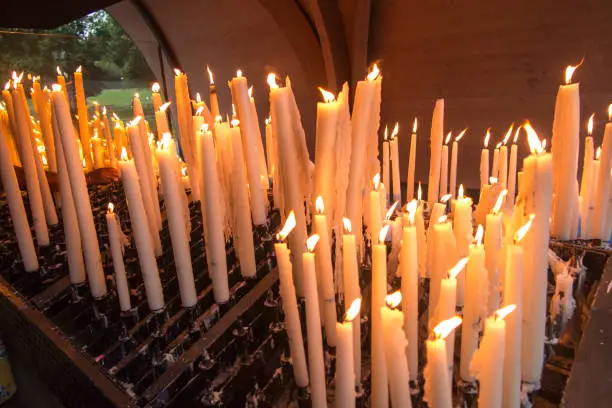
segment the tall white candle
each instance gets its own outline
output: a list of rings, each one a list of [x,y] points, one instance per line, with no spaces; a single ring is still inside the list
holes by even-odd
[[[344,233],[342,237],[342,268],[344,284],[345,313],[348,313],[350,306],[354,300],[361,297],[361,293],[359,281],[359,273],[357,259],[357,252],[355,240],[355,236],[352,232],[352,226],[349,218],[343,218],[344,229]],[[353,351],[355,379],[355,384],[361,383],[361,326],[360,317],[357,316],[352,322],[353,344]]]
[[[417,119],[415,119],[412,132],[410,142],[409,161],[408,165],[407,182],[407,195],[406,200],[411,201],[414,197],[415,170],[416,160],[417,131]]]
[[[494,150],[492,166],[491,175],[491,177],[496,177],[494,178],[499,179],[499,150],[501,146],[501,142],[499,142],[496,146]]]
[[[315,266],[315,256],[314,252],[319,236],[315,234],[308,238],[306,243],[308,250],[302,254],[303,271],[306,312],[306,320],[308,343],[308,353],[310,384],[312,404],[313,407],[327,407],[326,394],[326,383],[320,315]]]
[[[106,218],[108,235],[115,277],[115,281],[120,308],[121,312],[125,312],[131,310],[130,292],[127,279],[123,257],[123,245],[121,241],[121,233],[120,224],[117,216],[114,212],[114,207],[112,203],[109,203]]]
[[[454,225],[453,230],[455,238],[457,251],[457,257],[462,258],[468,256],[469,247],[473,239],[472,233],[473,229],[472,220],[472,199],[464,196],[463,190],[463,185],[460,185],[457,198],[454,202]],[[464,305],[465,279],[465,274],[461,274],[458,278],[458,288],[457,299],[459,307]]]
[[[381,212],[383,207],[381,204],[381,183],[379,182],[380,178],[378,174],[373,178],[373,188],[369,195],[369,212],[368,210],[369,215],[367,220],[369,224],[368,227],[369,234],[372,241],[375,241],[380,231],[382,223],[382,217]]]
[[[84,173],[77,143],[78,138],[71,117],[68,102],[64,96],[62,89],[58,86],[54,86],[52,93],[52,99],[54,112],[57,122],[68,173],[79,225],[85,263],[90,291],[94,298],[102,298],[107,292],[106,284],[102,266],[100,250]]]
[[[458,143],[463,137],[467,131],[467,127],[453,140],[452,147],[451,157],[450,174],[450,183],[449,181],[450,189],[450,193],[456,196],[457,192],[456,186],[457,178],[458,156]]]
[[[127,200],[129,213],[135,241],[148,304],[150,311],[156,311],[161,310],[164,306],[164,298],[151,235],[146,216],[146,211],[143,201],[143,197],[138,174],[133,160],[127,160],[127,154],[123,149],[119,166],[124,190]]]
[[[410,377],[406,352],[408,344],[405,333],[402,329],[402,325],[404,321],[404,313],[396,309],[402,302],[402,294],[398,291],[386,297],[386,305],[380,309],[384,336],[386,362],[389,375],[389,384],[392,407],[403,407],[412,408],[409,383]]]
[[[417,242],[417,229],[414,224],[417,208],[417,202],[414,200],[407,205],[407,211],[404,216],[408,219],[407,225],[403,227],[402,233],[399,268],[401,278],[402,308],[404,315],[403,328],[408,341],[407,358],[409,371],[411,380],[416,380],[418,376],[418,292],[419,284]]]
[[[507,188],[508,182],[508,151],[507,144],[510,137],[512,133],[514,126],[514,122],[508,130],[502,142],[502,146],[500,147],[499,158],[499,173],[498,180],[504,188]]]
[[[612,120],[606,123],[601,152],[599,167],[599,173],[597,177],[597,183],[595,189],[593,220],[593,227],[590,231],[592,238],[606,240],[610,238],[605,236],[608,212],[608,208],[612,205],[610,202],[611,186],[610,188],[611,180],[610,168],[612,167]],[[612,118],[612,103],[608,109],[609,117]]]
[[[457,276],[463,271],[468,261],[467,257],[460,260],[460,261],[447,271],[446,276],[440,281],[440,293],[436,311],[437,311],[435,318],[439,321],[448,319],[455,315],[457,303]],[[455,338],[454,333],[450,333],[446,339],[447,362],[451,375],[453,371],[454,361],[454,352]]]
[[[439,196],[443,196],[448,194],[448,181],[449,159],[448,144],[452,136],[452,132],[449,132],[446,137],[446,138],[442,147],[441,156],[440,183],[440,191]]]
[[[359,318],[361,302],[361,298],[357,298],[352,301],[348,307],[344,317],[343,322],[336,323],[337,335],[336,362],[336,376],[335,381],[336,385],[335,394],[335,404],[337,408],[355,406],[355,383],[356,381],[355,376],[353,352],[353,338],[354,320]]]
[[[441,154],[443,138],[444,120],[444,99],[438,99],[435,104],[432,121],[430,143],[430,154],[431,152],[428,189],[428,202],[433,203],[438,201],[439,195],[441,160]]]
[[[400,201],[401,203],[401,181],[399,173],[399,154],[398,147],[399,141],[398,139],[399,125],[400,124],[396,123],[391,135],[390,144],[391,155],[392,175],[393,202]],[[392,185],[384,183],[390,187]]]
[[[390,142],[388,138],[388,128],[389,127],[385,126],[382,148],[383,146],[382,172],[382,183],[386,186],[392,187],[390,181],[391,177],[390,168]],[[386,192],[384,197],[385,201],[385,206],[388,206],[391,200],[390,194],[392,193],[390,187]]]
[[[430,328],[435,323],[437,315],[437,310],[440,300],[440,294],[441,282],[447,272],[456,262],[456,248],[454,242],[454,236],[452,230],[451,222],[447,222],[445,217],[442,219],[438,219],[438,223],[434,224],[430,233],[430,245],[428,249],[434,254],[432,261],[430,281],[429,312],[429,318]]]
[[[486,221],[484,243],[486,258],[486,268],[488,272],[489,289],[488,302],[488,314],[492,313],[499,308],[500,302],[500,272],[501,268],[500,261],[500,257],[502,245],[502,217],[501,208],[508,190],[503,190],[500,194],[494,207],[490,213],[486,215]]]
[[[598,178],[600,174],[600,170],[601,146],[597,148],[593,162],[592,169],[592,181],[591,179],[592,186],[590,189],[590,193],[589,206],[587,215],[586,220],[586,229],[589,234],[589,238],[592,239],[593,237],[595,220],[594,219],[595,205],[598,188],[599,190]]]
[[[510,208],[514,205],[516,193],[517,173],[517,168],[518,148],[517,141],[520,129],[519,126],[515,132],[513,143],[511,147],[510,154],[508,169],[508,179],[507,184],[508,194],[506,203],[508,208]]]

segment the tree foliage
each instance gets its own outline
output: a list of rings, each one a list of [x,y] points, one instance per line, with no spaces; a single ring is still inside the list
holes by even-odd
[[[41,75],[43,82],[54,82],[56,65],[62,67],[65,71],[71,72],[81,64],[89,80],[126,80],[137,79],[149,81],[155,78],[140,51],[128,35],[114,19],[104,11],[98,11],[52,30],[40,31],[17,29],[4,29],[0,36],[0,73],[6,76],[14,70]]]

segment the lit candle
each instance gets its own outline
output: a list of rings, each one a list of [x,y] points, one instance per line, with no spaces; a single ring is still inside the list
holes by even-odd
[[[180,144],[182,155],[188,166],[189,172],[195,174],[197,170],[197,153],[194,144],[194,130],[191,103],[186,74],[177,69],[174,70],[175,75],[174,79],[176,108],[180,138]],[[198,191],[192,191],[196,200],[199,200]]]
[[[389,127],[385,126],[383,140],[383,148],[382,171],[382,183],[386,186],[392,187],[390,180],[391,176],[390,171],[390,144],[388,132],[388,128]],[[389,205],[391,198],[390,196],[391,192],[390,188],[386,190],[384,199],[385,201],[385,207]]]
[[[163,184],[167,218],[174,258],[182,306],[188,308],[195,306],[197,303],[197,294],[194,280],[189,240],[185,238],[189,235],[185,229],[185,220],[182,211],[176,210],[182,208],[183,200],[180,196],[185,194],[181,184],[178,183],[176,177],[176,170],[178,166],[178,161],[176,155],[172,153],[168,147],[167,141],[162,140],[156,152],[156,156],[159,167],[160,177]],[[209,274],[213,277],[212,271],[209,268]]]
[[[112,203],[109,203],[106,218],[108,234],[111,252],[116,285],[120,308],[121,312],[125,312],[131,310],[130,292],[126,274],[123,256],[123,245],[121,241],[121,236],[122,234],[118,217],[114,212],[114,207]]]
[[[151,87],[152,93],[152,101],[154,113],[158,111],[162,105],[162,99],[160,93],[160,85],[158,82],[154,82]],[[159,126],[157,129],[158,134],[162,134],[165,132],[160,132]]]
[[[556,198],[552,216],[551,235],[561,240],[570,239],[572,222],[578,215],[579,209],[575,207],[576,198],[579,194],[576,183],[578,163],[579,145],[580,100],[578,83],[571,83],[573,73],[579,66],[568,66],[565,71],[565,84],[560,86],[556,100],[552,134],[552,149],[551,147],[553,166],[553,192]]]
[[[473,239],[472,233],[473,229],[472,220],[472,199],[464,196],[464,187],[460,184],[457,198],[453,203],[454,212],[453,219],[454,223],[453,228],[456,244],[457,256],[461,258],[468,256],[469,251],[469,247]],[[457,301],[459,306],[464,306],[465,279],[465,275],[463,274],[458,277],[458,284]]]
[[[503,190],[500,194],[494,207],[490,213],[486,215],[486,221],[484,243],[486,259],[486,268],[488,272],[489,289],[488,302],[488,312],[489,314],[498,309],[500,304],[500,272],[501,268],[500,261],[500,256],[502,245],[502,227],[503,229],[501,208],[503,204],[505,196],[507,195],[507,190]]]
[[[33,272],[39,269],[39,265],[38,260],[33,241],[21,193],[8,148],[7,137],[2,125],[0,128],[0,175],[3,189],[6,194],[12,222],[25,272]]]
[[[510,156],[508,170],[508,179],[507,184],[508,194],[506,202],[508,208],[510,208],[514,205],[516,193],[517,171],[517,163],[518,149],[517,142],[519,134],[521,127],[519,126],[516,130],[510,152]]]
[[[523,298],[524,304],[523,310],[522,375],[522,380],[536,385],[540,381],[544,356],[544,350],[547,296],[547,250],[549,243],[549,220],[551,211],[552,191],[552,160],[550,154],[545,153],[544,148],[530,124],[527,123],[523,126],[527,132],[528,138],[533,153],[523,161],[522,195],[523,209],[523,214],[535,214],[531,230],[522,241],[525,259],[530,260],[524,264]]]
[[[599,146],[596,151],[595,156],[592,167],[592,181],[591,179],[592,186],[590,190],[589,208],[588,209],[586,229],[589,234],[589,239],[593,239],[594,223],[594,214],[597,191],[599,187],[598,179],[600,174],[601,152],[601,146]]]
[[[439,196],[442,196],[448,194],[448,157],[448,144],[452,136],[452,132],[449,132],[446,137],[444,141],[444,145],[442,146],[441,157],[440,183],[440,192]]]
[[[317,288],[314,251],[319,239],[319,235],[315,234],[307,239],[306,244],[308,250],[302,254],[304,288],[305,296],[308,355],[310,380],[311,398],[313,407],[326,407],[326,379],[325,372],[319,303]]]
[[[88,281],[92,297],[100,298],[106,295],[107,291],[97,236],[87,186],[77,143],[78,139],[73,125],[68,102],[60,86],[53,86],[52,99],[54,115],[57,119],[58,128],[65,160],[78,220]],[[55,150],[59,155],[59,149]]]
[[[213,73],[207,64],[207,71],[209,78],[209,94],[212,116],[216,117],[220,115],[219,104],[215,86]]]
[[[355,407],[355,384],[356,380],[355,376],[353,352],[353,337],[354,321],[359,320],[359,316],[361,304],[361,298],[356,298],[350,304],[344,317],[343,322],[336,323],[337,337],[336,359],[335,398],[336,407]]]
[[[439,321],[448,319],[455,315],[457,303],[457,277],[464,269],[468,262],[468,257],[462,259],[446,272],[446,276],[440,281],[440,289],[439,300],[437,306],[437,312],[435,318]],[[446,338],[447,364],[450,370],[449,376],[453,372],[454,358],[454,333],[452,333]]]
[[[372,189],[369,195],[369,222],[368,229],[370,236],[370,238],[373,242],[378,235],[380,231],[382,223],[382,217],[381,212],[383,207],[381,204],[381,191],[380,175],[378,174],[372,179]]]
[[[334,197],[336,186],[335,179],[336,175],[335,171],[336,167],[336,153],[335,148],[338,123],[338,115],[340,107],[340,103],[335,100],[335,95],[319,87],[325,101],[317,103],[316,139],[315,158],[315,178],[314,176],[315,197],[321,196],[325,203],[327,213],[333,216],[334,212]],[[331,237],[331,229],[327,231],[327,235]],[[323,231],[316,231],[320,236]]]
[[[407,178],[407,201],[411,201],[414,197],[415,170],[416,160],[417,131],[417,118],[415,118],[412,131],[410,142],[409,160]]]
[[[505,136],[502,142],[502,145],[499,150],[499,174],[498,179],[503,188],[507,188],[508,182],[508,152],[507,143],[509,139],[512,134],[514,123],[512,123]]]
[[[104,125],[104,131],[107,144],[108,155],[109,157],[110,166],[116,168],[117,164],[115,149],[112,137],[111,136],[111,130],[108,118],[106,105],[104,106],[102,112],[103,121]]]
[[[415,220],[417,235],[418,266],[419,270],[419,277],[428,277],[428,243],[427,243],[425,226],[423,213],[424,205],[423,201],[421,200],[422,194],[421,183],[419,182],[417,199],[418,205]]]
[[[458,143],[463,137],[467,131],[467,127],[453,140],[452,147],[451,157],[450,176],[450,193],[455,195],[457,191],[456,188],[457,172],[458,160]]]
[[[87,171],[93,168],[89,130],[89,125],[87,103],[83,83],[82,67],[80,65],[74,73],[74,83],[78,120],[80,138],[87,167]]]
[[[479,382],[479,391],[478,402],[479,406],[485,407],[498,408],[502,406],[502,391],[506,325],[504,318],[516,308],[516,305],[510,305],[496,311],[493,315],[485,320],[485,326],[484,335],[480,347],[474,356],[472,363],[472,367]]]
[[[344,232],[342,239],[342,271],[344,282],[345,313],[349,312],[350,306],[355,300],[361,297],[361,291],[359,281],[359,275],[355,237],[351,229],[352,225],[348,218],[343,218]],[[353,347],[352,346],[354,360],[355,384],[360,384],[361,380],[361,326],[360,317],[358,316],[352,321]]]
[[[133,160],[128,160],[127,153],[124,149],[121,154],[121,159],[119,165],[124,190],[127,200],[128,208],[141,271],[143,278],[148,305],[150,310],[154,312],[163,309],[164,305],[163,291],[159,275],[150,228],[147,220],[147,216],[137,170]]]
[[[452,331],[462,323],[461,318],[455,316],[450,319],[438,323],[433,329],[431,338],[426,340],[426,359],[427,363],[423,373],[425,382],[423,398],[431,408],[452,408],[452,382],[449,376],[450,371],[447,362],[446,342],[445,339]]]
[[[157,132],[160,138],[166,133],[170,133],[166,110],[171,104],[171,102],[167,102],[160,106],[155,112],[155,118],[156,122]]]
[[[392,181],[393,197],[393,201],[401,201],[401,181],[399,173],[399,163],[398,140],[399,125],[400,124],[396,123],[391,135],[390,140],[391,159],[392,171]],[[390,187],[392,185],[386,184]]]
[[[372,407],[388,407],[388,376],[386,363],[383,328],[381,318],[381,309],[384,305],[384,300],[387,293],[387,249],[385,243],[385,239],[390,225],[386,225],[381,228],[376,241],[372,246],[372,300],[371,317],[372,321],[371,326],[371,352],[372,368],[371,381],[372,387],[370,403]]]
[[[105,167],[104,158],[104,153],[101,141],[96,130],[94,130],[94,135],[91,139],[91,145],[93,153],[94,161],[94,168],[97,169]]]
[[[432,121],[430,144],[431,153],[428,190],[428,203],[434,203],[438,201],[439,195],[441,162],[444,122],[444,99],[438,99],[435,104]]]
[[[314,230],[320,238],[316,250],[317,278],[321,292],[320,296],[323,309],[323,316],[326,338],[328,345],[332,347],[336,346],[336,324],[337,318],[336,311],[335,292],[331,254],[331,246],[329,240],[329,230],[327,224],[327,220],[323,198],[319,195],[316,200],[316,213],[314,216]]]
[[[594,197],[593,228],[589,230],[592,238],[596,239],[609,240],[610,236],[606,236],[606,217],[608,217],[608,209],[611,205],[610,200],[611,187],[610,185],[612,181],[610,171],[612,164],[612,103],[607,110],[611,121],[606,123],[601,151],[599,169],[597,179],[597,183],[594,188],[596,192]]]
[[[489,152],[488,145],[490,138],[490,127],[487,131],[484,141],[484,146],[481,151],[480,170],[480,185],[481,187],[486,184],[488,184],[489,178]]]
[[[499,156],[500,148],[503,142],[499,142],[495,147],[494,151],[492,167],[491,173],[491,177],[493,177],[499,180]]]
[[[403,227],[402,234],[399,269],[401,278],[402,308],[404,315],[403,327],[408,344],[407,357],[410,380],[416,381],[418,377],[418,293],[419,284],[417,245],[417,229],[414,224],[417,208],[417,201],[415,199],[406,205],[407,212],[403,214],[407,219],[407,225]]]
[[[36,91],[36,98],[33,98],[34,105],[36,108],[40,121],[40,126],[49,165],[49,170],[53,172],[57,172],[56,156],[55,152],[52,127],[51,122],[50,100],[49,91],[46,86],[43,91],[40,86],[39,77],[33,77],[33,86]]]
[[[385,297],[385,305],[380,309],[384,336],[386,363],[389,374],[389,385],[392,407],[412,408],[411,400],[410,389],[408,385],[410,379],[408,363],[406,356],[406,350],[408,343],[404,332],[402,328],[404,321],[404,313],[396,309],[402,302],[402,293],[398,291]],[[412,303],[419,303],[414,299]]]
[[[521,352],[523,305],[523,267],[524,263],[523,248],[518,244],[529,230],[531,222],[531,218],[524,226],[518,229],[514,236],[514,242],[507,245],[506,251],[504,289],[504,306],[508,306],[513,304],[517,306],[514,312],[505,319],[507,326],[505,344],[505,354],[503,372],[503,380],[502,407],[509,408],[520,406],[521,402]]]
[[[482,245],[483,233],[484,231],[482,225],[479,225],[474,240],[474,244],[470,245],[466,274],[465,301],[463,311],[464,324],[462,329],[461,342],[460,367],[460,377],[462,381],[470,383],[474,381],[474,377],[470,371],[470,364],[474,353],[477,349],[482,321],[487,314],[487,303],[488,283],[487,272],[485,268],[485,252]]]
[[[584,153],[582,177],[580,188],[580,198],[581,202],[580,209],[580,224],[581,238],[588,239],[590,235],[588,229],[588,216],[592,186],[594,153],[594,146],[592,134],[594,118],[595,114],[593,113],[588,120],[587,129],[587,136],[585,139]]]
[[[240,122],[240,129],[244,159],[248,181],[250,188],[250,197],[252,217],[254,225],[264,225],[266,222],[266,208],[264,198],[264,194],[261,183],[259,165],[259,156],[256,137],[260,136],[255,131],[255,127],[251,117],[252,113],[251,108],[247,80],[239,69],[235,78],[232,78],[230,84],[233,100],[235,104]]]
[[[202,178],[202,199],[200,203],[205,220],[204,239],[208,269],[213,282],[213,291],[216,302],[223,303],[229,301],[229,292],[224,229],[224,216],[220,198],[223,195],[217,165],[217,160],[212,133],[206,129],[206,124],[200,136],[200,148],[201,152],[200,171]]]
[[[64,74],[60,68],[59,66],[56,66],[57,77],[56,78],[58,82],[58,83],[61,87],[63,94],[65,98],[69,105],[69,99]]]
[[[120,152],[124,147],[128,150],[128,146],[126,146],[126,142],[125,129],[122,124],[121,120],[116,120],[115,123],[113,133],[113,140],[114,138],[116,152]]]

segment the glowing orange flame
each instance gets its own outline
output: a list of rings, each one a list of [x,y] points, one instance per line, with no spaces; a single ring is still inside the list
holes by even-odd
[[[463,199],[464,197],[464,189],[463,184],[460,184],[458,191],[458,199]]]
[[[504,146],[505,145],[506,145],[513,131],[514,127],[514,123],[512,123],[509,128],[505,135],[505,136],[502,142]]]
[[[385,240],[389,230],[390,226],[389,224],[385,224],[380,230],[379,235],[379,243],[384,243]]]
[[[206,68],[208,73],[209,79],[209,83],[210,85],[214,85],[214,80],[213,73],[208,65],[207,66]]]
[[[306,245],[309,252],[314,252],[316,246],[320,238],[318,234],[312,234],[306,241]]]
[[[386,214],[385,219],[386,220],[390,220],[390,219],[393,215],[394,214],[396,209],[400,202],[400,200],[397,200],[389,209]]]
[[[455,139],[456,142],[460,141],[464,136],[466,133],[468,129],[466,126],[465,130],[464,128]]]
[[[599,146],[596,151],[595,159],[598,160],[600,160],[601,152],[602,149],[601,146]]]
[[[385,125],[384,134],[383,138],[385,142],[388,141],[388,127],[389,126]]]
[[[513,144],[516,144],[520,133],[521,126],[520,126],[516,129],[515,134],[513,140]]]
[[[469,257],[465,257],[458,261],[448,272],[448,279],[454,280],[463,269],[464,269],[468,262]]]
[[[499,195],[495,204],[492,210],[491,211],[492,214],[498,214],[504,201],[506,194],[507,196],[508,190],[504,189]]]
[[[122,147],[122,149],[120,157],[122,161],[126,161],[128,160],[128,156],[127,151],[125,147]]]
[[[530,228],[535,217],[535,214],[531,214],[528,221],[522,226],[518,229],[514,235],[514,241],[515,243],[519,243],[524,237]]]
[[[437,223],[440,224],[446,223],[448,217],[446,216],[448,215],[444,215],[440,216],[437,220]]]
[[[378,190],[380,186],[380,175],[378,172],[373,178],[372,180],[373,184],[374,190]]]
[[[175,68],[174,71],[175,75],[178,76],[184,75],[183,74],[179,69]]]
[[[154,82],[156,83],[153,83],[151,89],[153,93],[158,93],[160,90],[160,84],[158,82]]]
[[[421,201],[422,199],[422,188],[420,180],[418,184],[418,188],[417,197],[418,201]]]
[[[418,124],[417,118],[415,118],[413,125],[412,132],[415,133],[417,132],[417,128]]]
[[[317,213],[319,214],[323,214],[324,212],[324,202],[322,196],[318,196],[315,201],[315,208]]]
[[[591,136],[593,131],[595,113],[593,113],[589,118],[587,126],[587,131],[589,136]]]
[[[488,148],[488,144],[491,136],[490,132],[490,128],[488,128],[486,132],[486,135],[484,141],[484,147],[485,149]]]
[[[504,318],[515,310],[517,306],[515,304],[511,304],[501,308],[494,312],[494,319],[497,320],[503,320]]]
[[[232,127],[238,127],[240,123],[241,122],[237,119],[232,119],[230,123]]]
[[[415,200],[413,200],[407,204],[406,208],[408,215],[409,222],[411,225],[414,224],[415,219],[416,211],[418,207],[418,202]]]
[[[492,185],[497,184],[498,182],[498,178],[496,177],[489,177],[489,184]]]
[[[385,303],[388,308],[393,309],[397,308],[401,303],[402,299],[402,295],[400,290],[397,291],[390,294],[385,297]]]
[[[236,73],[236,77],[239,78],[243,76],[243,74],[241,69],[238,69]]]
[[[82,66],[80,65],[75,71],[75,72],[80,73],[82,72]]]
[[[584,59],[582,59],[579,64],[575,66],[570,66],[572,65],[567,66],[565,72],[565,82],[566,84],[570,84],[572,79],[573,74],[578,67],[583,64]]]
[[[61,76],[63,75],[60,67],[58,66],[56,66],[56,70],[57,74]]]
[[[195,113],[195,116],[201,116],[203,111],[204,111],[204,107],[202,106],[198,108]]]
[[[343,220],[343,225],[345,234],[350,234],[352,231],[352,225],[350,219],[343,217],[342,222]]]
[[[449,131],[444,141],[444,144],[447,145],[451,139],[452,135],[452,131]]]
[[[445,195],[440,198],[440,202],[443,203],[447,203],[450,199],[452,196],[452,194],[447,194]]]
[[[249,98],[253,98],[253,86],[250,86],[248,89],[247,93],[248,93]]]
[[[371,82],[377,79],[380,74],[380,71],[376,63],[374,63],[371,69],[366,78],[367,78],[367,80]]]
[[[318,87],[318,88],[322,95],[326,103],[334,102],[335,100],[336,99],[334,94],[333,93],[326,90],[321,87]]]
[[[223,121],[223,119],[221,115],[217,115],[215,118],[215,122],[218,123],[222,123]]]
[[[284,241],[287,237],[289,233],[293,230],[296,225],[296,218],[294,212],[295,211],[291,211],[288,216],[282,228],[277,234],[277,239],[281,241]]]
[[[4,90],[9,90],[11,86],[11,82],[10,80],[5,83]],[[61,88],[61,86],[57,85],[59,88],[60,90]]]
[[[347,323],[352,321],[359,315],[362,301],[360,297],[353,300],[349,308],[346,312],[344,318],[344,322],[348,322]]]
[[[528,120],[522,127],[526,130],[531,153],[534,154],[541,154],[544,150],[541,142],[535,131]]]
[[[269,73],[267,77],[267,83],[268,83],[270,88],[273,89],[278,89],[279,87],[276,81],[276,74],[274,73]]]
[[[481,246],[484,234],[484,230],[482,225],[479,224],[474,238],[474,243],[475,241],[476,246]]]
[[[608,113],[609,121],[612,121],[612,105],[611,103],[608,107]]]
[[[397,121],[392,132],[391,136],[391,140],[395,139],[397,136],[399,132],[399,124]]]
[[[434,327],[433,331],[433,335],[434,339],[439,340],[445,339],[448,335],[462,323],[462,318],[455,316],[451,318],[443,321],[439,323]]]

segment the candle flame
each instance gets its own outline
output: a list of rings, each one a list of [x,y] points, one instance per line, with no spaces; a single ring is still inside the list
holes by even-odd
[[[160,84],[158,82],[154,82],[151,87],[152,92],[154,93],[158,93],[160,90]]]
[[[276,81],[276,74],[274,73],[269,73],[267,77],[267,83],[268,83],[270,88],[273,89],[278,89],[279,87]]]
[[[434,339],[439,340],[443,340],[455,329],[462,323],[462,319],[457,316],[452,317],[452,318],[442,321],[435,326],[433,330],[433,335]]]
[[[449,131],[444,141],[444,143],[446,146],[449,142],[452,136],[452,131]]]
[[[217,115],[215,118],[215,122],[218,123],[222,123],[223,121],[223,119],[221,115]]]
[[[175,67],[174,72],[176,76],[180,76],[184,74],[177,68],[176,69]]]
[[[441,203],[447,203],[448,201],[452,196],[452,194],[448,193],[450,194],[447,194],[441,197],[440,200]]]
[[[205,123],[201,126],[200,131],[204,133],[205,133],[209,131],[209,125],[206,123]],[[262,175],[261,177],[263,177]]]
[[[267,125],[271,124],[272,121],[271,116],[267,116],[269,117],[265,118],[265,124]]]
[[[56,66],[56,70],[57,74],[61,76],[63,75],[60,67],[58,66]]]
[[[392,217],[395,212],[396,209],[400,202],[400,200],[397,200],[388,210],[384,219],[388,221]]]
[[[306,245],[309,252],[314,252],[316,246],[320,238],[318,234],[312,234],[306,241]]]
[[[242,77],[243,74],[241,69],[238,69],[236,73],[236,77],[238,78]]]
[[[391,136],[391,140],[395,139],[397,136],[399,132],[399,124],[397,121],[392,132]]]
[[[114,211],[114,204],[109,202],[108,205],[108,212],[112,214]]]
[[[463,184],[460,184],[458,192],[458,199],[463,199],[464,197],[464,189]]]
[[[199,92],[196,92],[196,103],[201,103],[202,101],[201,96]]]
[[[4,90],[9,90],[11,86],[11,82],[10,80],[6,82],[4,88]],[[61,90],[61,85],[60,88]]]
[[[232,119],[230,123],[232,127],[238,127],[240,123],[241,122],[237,119]]]
[[[507,196],[508,190],[504,189],[499,195],[495,204],[492,210],[491,211],[492,214],[498,214],[504,201],[506,194]]]
[[[253,96],[253,86],[250,86],[248,89],[247,93],[248,93],[249,98],[252,98]]]
[[[80,65],[76,70],[75,72],[80,73],[82,72],[82,66]]]
[[[187,167],[182,167],[181,169],[181,173],[183,177],[184,177],[188,176],[188,172]]]
[[[447,215],[443,215],[437,219],[437,223],[440,224],[446,223],[447,219]]]
[[[598,160],[600,160],[601,152],[602,149],[601,146],[599,146],[596,151],[595,159]]]
[[[496,177],[489,177],[489,181],[490,185],[493,185],[498,183],[498,178]]]
[[[535,214],[531,214],[528,221],[522,226],[518,229],[514,235],[514,241],[515,243],[519,243],[524,237],[530,228],[535,217]]]
[[[204,108],[205,107],[201,106],[196,110],[195,115],[196,116],[201,116],[203,111],[204,111]]]
[[[418,121],[416,117],[415,118],[413,125],[412,132],[415,133],[417,132]]]
[[[516,128],[515,134],[513,140],[513,144],[516,144],[520,133],[521,126],[520,126]]]
[[[171,101],[169,101],[160,106],[159,111],[161,112],[165,112],[170,105],[171,105]]]
[[[62,90],[62,86],[58,84],[52,84],[52,91],[57,92],[57,91],[61,91]],[[9,83],[6,84],[9,85]]]
[[[612,121],[612,105],[611,103],[608,107],[608,113],[609,121]]]
[[[501,145],[502,147],[502,142],[500,142],[502,141],[498,142],[495,148],[496,150],[500,149]]]
[[[326,103],[330,103],[335,101],[335,96],[333,93],[326,90],[321,87],[318,87],[318,88],[322,95],[325,102]]]
[[[214,85],[214,80],[213,73],[208,65],[206,67],[208,73],[209,79],[209,83],[211,86]]]
[[[526,130],[531,153],[534,154],[541,154],[544,152],[544,148],[536,132],[531,125],[529,121],[527,121],[523,124],[523,128]]]
[[[593,131],[594,121],[595,113],[593,113],[589,118],[588,122],[587,127],[588,136],[591,136]]]
[[[399,290],[387,295],[385,298],[385,303],[388,308],[393,309],[397,308],[401,303],[402,299],[402,295],[400,290],[399,292]]]
[[[105,106],[103,106],[102,111],[103,116],[106,116],[107,114],[107,107]]]
[[[477,247],[482,245],[482,241],[484,234],[484,230],[482,225],[480,224],[479,223],[474,239],[474,241]]]
[[[422,199],[422,188],[420,180],[418,183],[418,188],[417,197],[418,201],[421,201]]]
[[[161,148],[166,149],[170,146],[170,144],[172,141],[172,137],[171,133],[167,132],[165,132],[162,136],[160,143]]]
[[[565,74],[565,82],[566,84],[570,84],[572,80],[572,77],[576,69],[583,63],[584,59],[584,58],[575,66],[570,65],[566,67]]]
[[[122,149],[120,157],[122,161],[126,161],[128,160],[128,156],[127,151],[125,147],[122,147]]]
[[[380,71],[376,63],[374,63],[371,69],[366,78],[367,78],[367,80],[371,82],[377,79],[380,74]]]
[[[418,207],[418,203],[415,199],[406,204],[406,210],[408,214],[408,218],[411,225],[414,224],[415,220],[416,211]]]
[[[373,177],[372,181],[374,189],[374,190],[378,190],[380,186],[380,174],[378,173]]]
[[[385,125],[384,134],[383,138],[385,142],[388,140],[388,127],[389,126]]]
[[[343,220],[343,225],[345,234],[350,234],[352,231],[352,225],[350,219],[343,217],[342,222]]]
[[[505,136],[502,142],[504,146],[505,145],[506,145],[513,131],[514,127],[514,123],[512,123],[509,128],[505,135]]]
[[[465,267],[468,263],[469,257],[465,257],[461,259],[448,271],[448,279],[455,280],[458,275]]]
[[[138,115],[140,116],[135,117],[129,125],[129,126],[134,127],[138,125],[142,119],[142,116]]]
[[[385,224],[380,230],[379,235],[379,243],[384,243],[389,230],[390,226],[389,224]]]
[[[323,214],[324,212],[324,202],[322,196],[319,195],[316,199],[315,206],[315,207],[317,214]]]
[[[497,320],[502,320],[516,309],[517,306],[515,304],[511,304],[501,308],[494,312],[494,319]]]
[[[362,301],[363,300],[359,297],[352,301],[350,306],[346,312],[344,318],[344,322],[348,323],[352,321],[359,315]]]
[[[488,148],[488,144],[491,136],[490,129],[489,127],[486,132],[486,135],[484,141],[484,147],[485,149]]]
[[[464,136],[466,133],[468,129],[466,126],[465,130],[464,128],[455,139],[456,142],[460,141]]]
[[[288,216],[282,228],[277,234],[277,239],[281,241],[284,241],[287,237],[289,233],[293,230],[296,225],[296,218],[294,212],[295,211],[291,211]]]

